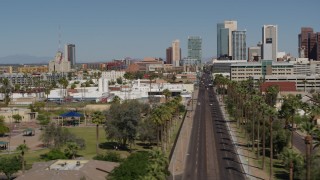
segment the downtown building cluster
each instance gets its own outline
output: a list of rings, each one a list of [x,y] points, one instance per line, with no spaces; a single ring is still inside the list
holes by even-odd
[[[320,86],[320,33],[315,33],[311,27],[302,27],[301,32],[298,36],[298,45],[299,57],[293,57],[288,53],[278,51],[278,25],[263,25],[261,40],[256,46],[246,48],[246,36],[245,31],[237,31],[237,21],[224,21],[224,23],[217,23],[217,58],[213,59],[212,71],[214,74],[221,73],[235,81],[243,81],[252,78],[258,85],[258,82],[271,83],[279,85],[281,89],[285,89],[288,91],[304,91],[313,92],[318,90]]]

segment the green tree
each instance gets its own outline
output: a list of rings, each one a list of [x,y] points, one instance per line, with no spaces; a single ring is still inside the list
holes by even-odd
[[[164,89],[162,93],[165,97],[167,103],[168,101],[171,96],[171,91],[168,89],[165,89],[165,91]]]
[[[48,147],[52,149],[59,149],[69,141],[71,137],[75,137],[65,128],[60,127],[62,126],[58,126],[54,123],[49,123],[45,128],[40,137],[40,140]]]
[[[108,179],[113,180],[130,180],[141,179],[148,173],[149,157],[149,153],[147,152],[137,152],[132,154],[129,157],[117,167],[108,175]]]
[[[74,84],[71,84],[71,89],[75,89],[76,88],[76,84],[72,83]]]
[[[167,179],[168,175],[170,174],[168,170],[168,161],[163,152],[155,150],[157,151],[152,151],[150,154],[149,160],[149,164],[147,169],[148,171],[146,175],[141,179],[159,179],[159,180],[163,179]]]
[[[29,147],[25,144],[21,144],[15,149],[21,153],[21,159],[22,163],[21,161],[22,166],[22,170],[24,174],[25,168],[25,161],[24,157],[25,153],[29,150]]]
[[[300,129],[308,134],[305,136],[306,152],[306,179],[309,180],[311,179],[311,158],[312,146],[313,134],[315,134],[319,133],[319,131],[317,127],[311,122],[303,122]]]
[[[80,149],[80,146],[75,142],[67,142],[66,145],[65,154],[68,158],[75,159],[77,154]]]
[[[0,158],[0,172],[2,172],[6,175],[9,180],[12,179],[12,175],[20,170],[21,170],[21,158],[20,158],[17,156],[3,156],[1,157]]]
[[[19,114],[16,114],[12,115],[12,117],[15,121],[15,123],[20,123],[21,119],[22,121],[22,116]]]
[[[37,118],[37,119],[39,122],[41,126],[41,128],[44,126],[48,125],[50,122],[50,118],[49,113],[45,113],[43,114],[39,114]]]
[[[6,126],[4,122],[5,118],[4,116],[0,115],[0,136],[2,136],[6,133],[9,132],[9,128]]]
[[[112,99],[112,103],[120,103],[121,101],[120,97],[118,96],[114,96],[113,101]]]
[[[140,121],[143,114],[144,106],[136,100],[128,100],[120,104],[113,103],[107,113],[107,118],[108,120],[105,127],[106,133],[108,138],[117,140],[124,148],[127,144],[127,142],[132,143],[133,143],[136,137],[137,133],[138,124]]]
[[[95,111],[92,115],[92,123],[96,124],[96,152],[97,156],[99,153],[99,149],[98,151],[99,147],[99,125],[104,124],[106,120],[106,116],[100,111]]]
[[[123,84],[123,81],[121,77],[120,77],[116,79],[117,84]]]
[[[4,78],[3,80],[2,78],[0,83],[2,84],[0,91],[0,92],[4,94],[4,101],[6,106],[8,106],[9,103],[11,99],[10,97],[12,92],[13,88],[11,85],[11,83],[8,78]]]
[[[285,168],[289,169],[289,179],[292,180],[299,177],[303,168],[303,158],[301,155],[301,154],[295,152],[291,149],[285,148],[281,154],[280,153],[279,158],[282,162]]]

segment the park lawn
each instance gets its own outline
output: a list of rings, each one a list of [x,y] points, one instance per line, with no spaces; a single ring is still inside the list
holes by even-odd
[[[90,127],[76,127],[68,128],[69,131],[79,137],[84,139],[86,144],[86,148],[83,150],[79,151],[79,153],[78,154],[82,156],[86,159],[92,159],[96,154],[96,127],[94,126]],[[103,143],[107,141],[106,136],[106,134],[104,129],[101,125],[99,128],[99,143]],[[107,151],[104,149],[99,148],[99,153],[102,153]]]

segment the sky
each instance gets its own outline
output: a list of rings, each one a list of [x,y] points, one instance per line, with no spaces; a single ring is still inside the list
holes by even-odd
[[[187,56],[187,36],[201,36],[203,40],[203,57],[211,57],[216,56],[216,24],[227,20],[236,20],[238,24],[238,30],[247,30],[247,46],[255,46],[261,39],[262,32],[261,28],[265,24],[271,24],[278,25],[278,50],[297,55],[298,37],[301,27],[313,27],[315,32],[320,32],[319,12],[320,0],[307,0],[303,1],[297,0],[56,0],[52,1],[36,0],[1,0],[0,11],[0,57],[21,54],[43,57],[53,57],[59,48],[59,31],[61,35],[61,47],[68,42],[76,45],[76,54],[77,62],[98,62],[127,57],[137,58],[150,57],[160,57],[165,58],[166,48],[170,46],[173,40],[179,39],[183,57]]]

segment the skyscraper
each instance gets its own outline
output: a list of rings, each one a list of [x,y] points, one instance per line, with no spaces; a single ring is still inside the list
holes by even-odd
[[[166,50],[166,64],[172,64],[172,47],[168,47]]]
[[[262,39],[263,49],[262,53],[263,59],[265,59],[270,58],[271,55],[272,60],[277,60],[278,44],[278,32],[277,25],[264,25],[262,28]],[[269,60],[271,59],[267,59]]]
[[[70,62],[71,68],[75,68],[76,61],[75,46],[74,44],[66,44],[65,47],[65,59]]]
[[[180,41],[178,40],[174,40],[172,43],[172,64],[175,66],[179,66],[180,60],[181,60],[181,56]]]
[[[304,58],[307,58],[315,60],[319,60],[317,56],[317,37],[316,33],[313,32],[313,28],[309,27],[303,27],[301,28],[301,32],[298,36],[299,46],[299,50],[302,50],[304,53],[300,53],[300,57],[303,54]]]
[[[320,32],[318,32],[317,34],[316,32],[317,44],[317,60],[320,61]]]
[[[188,59],[195,59],[197,62],[197,64],[201,64],[202,54],[202,38],[199,36],[189,36],[188,39]]]
[[[246,60],[246,31],[232,31],[232,54],[233,60]]]
[[[232,56],[232,31],[238,30],[237,29],[237,21],[224,21],[224,23],[218,23],[217,26],[217,58],[229,56]]]

